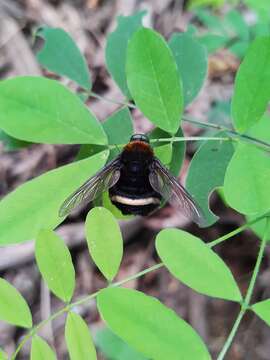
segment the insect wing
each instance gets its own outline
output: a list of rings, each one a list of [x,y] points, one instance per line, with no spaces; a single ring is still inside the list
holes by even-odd
[[[186,217],[190,219],[196,223],[200,226],[204,226],[205,219],[200,208],[195,202],[192,197],[178,181],[178,179],[171,174],[169,172],[161,163],[156,157],[152,164],[149,176],[149,180],[152,187],[156,191],[163,197],[165,201],[169,201],[177,204],[177,205]]]
[[[60,208],[59,212],[59,216],[62,217],[68,214],[79,205],[84,203],[93,201],[96,198],[100,196],[103,192],[107,190],[111,187],[116,184],[119,179],[120,175],[120,168],[121,166],[119,157],[118,157],[109,163],[101,170],[88,180],[79,188],[66,199]]]

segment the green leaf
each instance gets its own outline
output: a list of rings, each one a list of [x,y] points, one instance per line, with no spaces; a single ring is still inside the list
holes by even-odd
[[[223,186],[224,182],[225,173],[234,151],[233,144],[229,141],[210,141],[210,140],[203,143],[197,151],[191,161],[188,172],[188,176],[186,182],[186,188],[196,200],[203,212],[205,217],[206,223],[209,226],[215,223],[219,218],[209,209],[209,199],[212,192],[218,187]],[[221,137],[227,136],[226,132],[221,132],[215,135]]]
[[[114,205],[112,203],[110,199],[109,194],[108,192],[104,192],[102,196],[102,206],[111,212],[113,216],[117,219],[126,220],[132,219],[135,216],[131,215],[123,215],[121,211]]]
[[[251,224],[250,228],[260,239],[263,239],[264,235],[265,235],[266,227],[267,218],[263,218],[262,220],[258,221],[252,225]],[[247,221],[250,221],[254,219],[254,215],[253,217],[248,216],[247,219]],[[269,237],[270,235],[270,230],[269,232]],[[270,240],[266,240],[269,242],[270,242]]]
[[[128,108],[122,108],[114,113],[103,122],[105,123],[102,124],[106,134],[107,134],[109,144],[124,144],[129,142],[130,138],[133,133],[133,129],[132,118],[130,112]]]
[[[259,0],[261,1],[253,0],[244,0],[243,2],[249,7],[255,10],[262,19],[269,22],[269,18],[270,4],[268,0]]]
[[[221,6],[223,5],[225,0],[189,0],[188,4],[190,5],[188,6],[189,10],[191,10],[198,7],[205,6]]]
[[[76,44],[69,34],[62,29],[58,28],[52,28],[44,26],[39,29],[35,34],[45,40],[43,48],[36,55],[37,59],[42,66],[55,73],[64,76],[72,80],[85,89],[89,91],[91,90],[91,80],[90,75],[86,61]]]
[[[174,229],[164,229],[158,235],[156,241],[156,249],[161,259],[172,275],[193,289],[200,293],[219,298],[240,302],[242,298],[241,294],[230,270],[219,256],[212,250],[200,239],[182,230]]]
[[[0,347],[0,360],[8,360],[8,356]]]
[[[205,46],[209,54],[210,54],[221,48],[225,47],[226,44],[228,40],[228,37],[219,35],[212,34],[208,33],[210,34],[206,34],[199,37],[197,37],[197,39],[199,42],[201,44]]]
[[[156,32],[150,29],[142,28],[135,32],[129,42],[128,46],[126,67],[128,87],[135,102],[138,107],[155,125],[172,134],[176,133],[181,121],[181,117],[183,110],[183,99],[182,88],[177,67],[170,49],[164,39]]]
[[[126,75],[125,70],[126,61],[126,57],[128,42],[131,37],[135,31],[139,29],[142,25],[142,19],[146,12],[144,11],[140,11],[131,16],[117,16],[117,27],[107,38],[106,48],[105,50],[106,64],[109,71],[115,81],[123,93],[127,98],[131,98],[127,85]]]
[[[169,166],[172,156],[172,143],[167,143],[169,144],[165,144],[155,147],[154,150],[154,155],[159,158],[159,159],[164,165]]]
[[[37,237],[35,247],[35,256],[40,273],[51,291],[59,298],[66,302],[71,301],[75,286],[75,272],[69,250],[62,239],[51,230],[41,230]]]
[[[109,151],[105,151],[90,158],[73,163],[48,172],[36,178],[25,183],[9,194],[0,202],[0,245],[18,243],[30,240],[36,237],[40,229],[47,228],[51,230],[64,220],[58,216],[59,208],[66,198],[104,165]]]
[[[170,164],[169,169],[174,176],[178,176],[184,160],[186,148],[186,144],[185,140],[180,142],[173,142],[172,147],[172,156]],[[175,135],[177,137],[184,137],[184,135],[181,128],[180,127]]]
[[[184,158],[185,154],[185,141],[180,141],[178,142],[176,141],[172,143],[172,146],[169,165],[167,166],[173,175],[178,176],[183,163]],[[158,128],[155,128],[149,135],[150,140],[151,139],[161,139],[170,138],[171,136],[170,134]],[[181,128],[180,127],[175,135],[175,137],[184,137],[183,133]],[[157,146],[159,143],[155,143],[151,144],[155,151]],[[162,142],[162,144],[169,144],[169,142]],[[167,156],[169,153],[167,148],[167,150]],[[159,157],[159,154],[156,155]]]
[[[88,326],[82,318],[77,314],[73,312],[69,312],[66,322],[65,329],[65,338],[70,358],[70,360],[93,360],[97,359],[96,352],[92,339]]]
[[[87,108],[78,97],[65,87],[56,81],[41,77],[19,77],[2,81],[0,83],[0,127],[10,135],[23,140],[36,142],[53,143],[77,144],[90,143],[102,145],[107,144],[106,136],[101,125],[94,116]]]
[[[227,32],[223,21],[221,21],[220,17],[219,17],[215,15],[211,11],[204,9],[200,8],[195,11],[196,16],[202,24],[214,33],[218,34],[227,35]],[[209,4],[210,3],[218,2],[220,0],[193,0],[193,3],[197,2],[198,3],[204,1],[204,2]]]
[[[251,37],[254,38],[256,38],[260,36],[269,36],[270,34],[270,29],[268,21],[267,22],[263,21],[258,21],[257,23],[252,26],[250,26]]]
[[[96,207],[89,212],[86,219],[85,225],[86,237],[90,254],[98,268],[106,278],[107,280],[112,281],[118,271],[123,253],[123,242],[121,232],[118,224],[113,215],[107,209],[100,207]]]
[[[232,114],[234,126],[239,132],[243,133],[253,125],[260,120],[265,111],[270,98],[270,37],[263,37],[261,38],[257,38],[251,45],[244,59],[239,68],[236,76],[234,93],[232,100]]]
[[[133,127],[132,120],[130,112],[128,108],[122,108],[114,113],[109,117],[102,123],[103,127],[108,139],[108,143],[111,145],[124,144],[129,142],[130,138],[133,133]],[[83,144],[85,145],[81,145],[80,150],[78,154],[76,159],[80,160],[95,154],[103,150],[106,150],[104,146],[88,144]],[[116,157],[119,153],[121,151],[121,147],[110,150],[109,161]]]
[[[31,355],[30,360],[57,360],[56,356],[54,352],[44,339],[36,335],[33,338],[32,342],[31,351]]]
[[[185,33],[180,34],[173,34],[169,41],[169,45],[175,58],[179,71],[181,75],[183,85],[183,89],[184,101],[185,105],[189,104],[198,94],[204,83],[207,73],[208,62],[207,53],[205,47],[202,45],[195,39]]]
[[[242,59],[245,55],[249,47],[249,42],[247,41],[239,41],[230,46],[229,49],[230,51],[239,58]]]
[[[127,344],[120,338],[107,328],[105,328],[100,330],[96,333],[95,342],[100,351],[109,359],[118,360],[148,360],[145,357],[136,351]]]
[[[253,215],[259,214],[267,211],[270,207],[270,198],[266,195],[270,190],[270,184],[268,180],[270,177],[270,159],[268,153],[248,144],[238,144],[237,148],[226,171],[224,186],[225,196],[226,200],[231,207],[244,214]]]
[[[111,145],[120,144],[124,144],[128,143],[133,133],[133,127],[132,118],[130,112],[128,108],[122,108],[114,113],[104,121],[103,126],[105,132],[108,138],[108,143]],[[117,156],[122,148],[116,149],[111,149],[109,159],[110,160]]]
[[[270,326],[270,299],[266,299],[266,300],[261,301],[252,305],[251,308],[257,316],[258,316],[264,321],[265,321],[268,326]]]
[[[235,9],[233,9],[227,13],[224,19],[225,24],[227,32],[231,32],[231,37],[236,37],[240,40],[242,40],[248,42],[249,40],[249,28],[243,17],[241,13]]]
[[[32,328],[32,318],[30,310],[25,300],[15,287],[10,284],[2,278],[0,278],[0,319],[8,323],[19,326],[27,328]]]
[[[12,151],[27,147],[27,146],[31,145],[31,143],[14,138],[9,135],[2,130],[0,128],[0,142],[2,142],[4,146],[5,151]]]
[[[98,309],[102,317],[113,332],[135,349],[151,359],[161,360],[168,359],[192,359],[209,360],[210,356],[205,345],[199,336],[192,327],[179,317],[170,309],[166,307],[156,299],[141,292],[125,288],[108,288],[100,291],[97,297],[97,303]]]
[[[270,208],[270,199],[266,194],[270,191],[269,182],[268,180],[270,175],[270,160],[268,153],[258,148],[247,143],[239,143],[227,169],[225,177],[224,190],[226,200],[231,207],[244,214],[251,216],[257,215],[266,211]],[[269,115],[264,115],[257,124],[250,128],[246,135],[259,139],[266,142],[270,142],[270,119]]]

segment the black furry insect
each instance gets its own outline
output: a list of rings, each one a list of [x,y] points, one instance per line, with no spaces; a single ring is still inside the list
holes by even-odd
[[[199,225],[203,225],[204,218],[200,209],[195,203],[191,196],[178,181],[163,165],[154,155],[152,147],[150,146],[148,136],[141,134],[135,134],[131,138],[129,143],[125,146],[120,154],[67,198],[60,208],[59,215],[64,216],[68,214],[81,203],[92,201],[101,195],[104,191],[109,190],[109,195],[112,203],[124,214],[130,214],[146,216],[151,213],[159,207],[162,201],[175,201],[184,215]]]

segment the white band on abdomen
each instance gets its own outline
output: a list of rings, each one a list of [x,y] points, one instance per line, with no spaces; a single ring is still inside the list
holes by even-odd
[[[145,198],[139,199],[134,199],[118,195],[114,195],[110,197],[112,201],[120,203],[120,204],[137,206],[141,206],[153,204],[160,204],[160,200],[158,198],[152,197]]]

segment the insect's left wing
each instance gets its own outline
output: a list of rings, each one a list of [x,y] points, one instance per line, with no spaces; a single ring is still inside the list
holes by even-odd
[[[196,223],[200,226],[205,226],[205,219],[202,211],[196,203],[192,197],[178,181],[178,179],[171,174],[161,163],[156,157],[152,164],[149,176],[149,180],[152,188],[156,191],[163,197],[165,201],[168,201],[176,203],[178,207],[185,216]]]
[[[61,206],[59,212],[59,216],[62,217],[70,213],[74,209],[81,204],[92,201],[115,184],[119,179],[120,175],[120,171],[121,165],[119,156],[117,158],[108,163],[105,167],[88,180],[79,188],[67,198]]]

